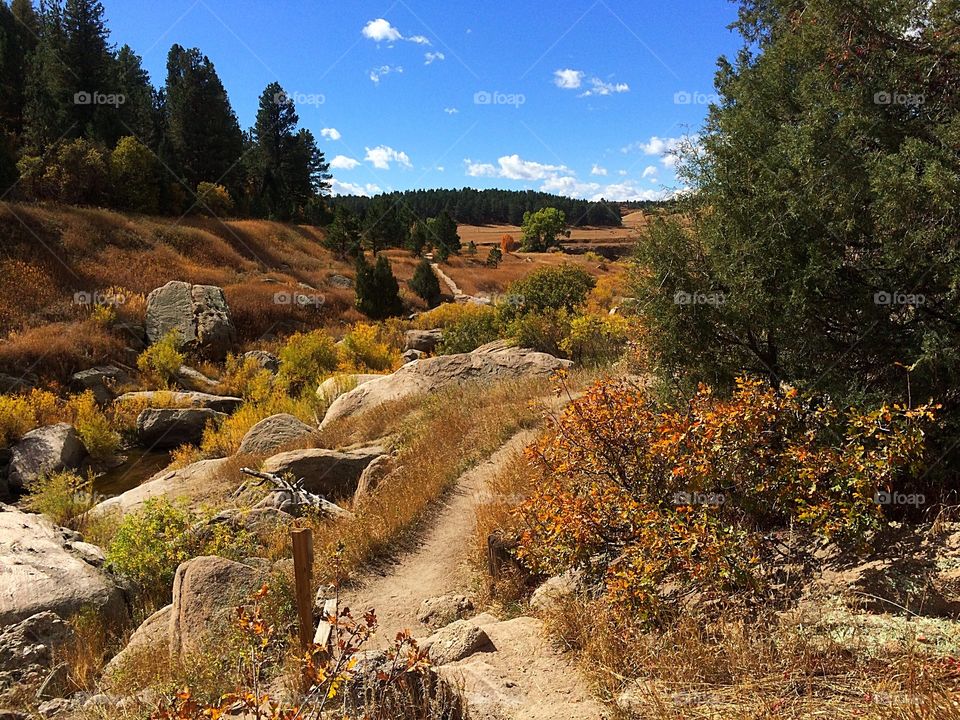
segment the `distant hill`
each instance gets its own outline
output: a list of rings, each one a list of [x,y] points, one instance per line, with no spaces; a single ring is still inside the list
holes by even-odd
[[[496,189],[482,190],[464,188],[460,189],[437,189],[396,192],[377,196],[390,198],[407,209],[410,215],[421,218],[437,216],[444,210],[448,211],[458,223],[470,225],[503,224],[521,225],[525,211],[535,212],[545,207],[554,207],[563,210],[571,226],[621,227],[621,203],[604,201],[594,202],[531,191],[517,191]],[[338,196],[327,201],[334,207],[343,206],[358,214],[364,214],[375,198],[352,196]],[[647,209],[655,207],[660,203],[630,203],[630,209]]]

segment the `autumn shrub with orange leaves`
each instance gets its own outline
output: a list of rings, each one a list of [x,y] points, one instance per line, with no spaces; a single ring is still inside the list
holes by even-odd
[[[935,407],[882,407],[873,411],[842,410],[802,398],[794,389],[778,392],[757,380],[741,379],[730,398],[716,397],[704,386],[683,407],[661,408],[641,389],[627,382],[600,382],[567,407],[548,434],[527,452],[544,477],[518,511],[523,529],[518,556],[533,570],[553,574],[577,567],[605,588],[610,600],[648,620],[667,608],[664,588],[672,588],[674,598],[697,593],[731,593],[762,594],[771,556],[766,532],[789,526],[810,537],[844,538],[861,543],[883,518],[884,506],[877,502],[878,493],[902,490],[924,467],[924,430],[934,422]]]

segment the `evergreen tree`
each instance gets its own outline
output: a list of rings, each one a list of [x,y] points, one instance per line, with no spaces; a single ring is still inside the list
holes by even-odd
[[[439,282],[434,272],[430,262],[424,258],[418,263],[413,276],[409,284],[411,289],[426,302],[429,307],[434,307],[440,302],[441,296],[441,290]]]
[[[434,253],[441,252],[445,260],[450,254],[459,254],[462,248],[461,240],[458,233],[457,223],[445,209],[436,217],[429,222],[433,238]]]
[[[404,247],[409,243],[410,224],[409,219],[404,207],[387,196],[378,196],[370,204],[366,211],[365,236],[369,248],[376,254],[383,248],[392,247]]]
[[[73,95],[68,96],[69,90],[65,78],[66,70],[63,59],[67,42],[61,0],[45,0],[41,5],[41,11],[37,19],[38,40],[29,61],[25,89],[24,116],[24,128],[26,144],[29,149],[38,154],[44,151],[53,143],[68,135],[73,136],[79,134],[79,130],[72,122]]]
[[[371,266],[362,252],[357,258],[356,267],[356,307],[368,317],[378,320],[402,314],[403,306],[399,294],[399,286],[392,272],[389,261],[384,255],[377,256],[376,264]]]
[[[36,37],[38,30],[38,19],[31,3],[27,0],[14,0],[13,6],[7,6],[5,2],[0,1],[0,131],[18,134],[23,132],[26,97],[26,80],[36,43]]]
[[[346,208],[338,207],[335,211],[333,220],[326,230],[324,241],[324,246],[339,257],[356,256],[361,255],[362,239],[359,223],[355,215]]]
[[[117,82],[115,62],[104,17],[104,6],[97,0],[67,0],[63,13],[64,45],[54,70],[60,74],[62,87],[66,95],[68,122],[72,125],[71,136],[83,136],[112,146],[120,135],[119,104],[99,101],[110,96],[117,98],[121,92]]]
[[[156,93],[151,84],[149,75],[142,66],[142,58],[133,51],[129,45],[124,45],[117,53],[115,65],[117,91],[124,96],[124,101],[118,108],[118,132],[121,137],[133,135],[144,145],[156,150],[159,142]]]
[[[417,220],[412,227],[407,245],[408,248],[415,257],[422,256],[426,248],[430,243],[430,232],[426,222],[421,220]]]
[[[174,168],[184,177],[189,187],[194,189],[202,181],[222,184],[236,193],[239,187],[241,174],[237,165],[243,151],[243,135],[224,88],[211,61],[197,49],[187,49],[175,44],[168,55],[166,84],[164,97],[167,151],[172,159]]]

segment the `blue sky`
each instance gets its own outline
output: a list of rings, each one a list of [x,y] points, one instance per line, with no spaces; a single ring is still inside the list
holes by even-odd
[[[297,104],[302,126],[312,129],[333,167],[335,192],[357,194],[430,187],[534,189],[585,198],[622,200],[653,198],[678,188],[670,148],[703,125],[718,55],[734,55],[740,42],[727,28],[737,10],[728,0],[578,0],[463,3],[435,0],[323,2],[319,0],[166,0],[104,0],[114,43],[129,43],[142,57],[155,85],[164,82],[166,53],[173,43],[199,47],[215,63],[244,129],[252,125],[260,93],[268,83],[278,80]]]

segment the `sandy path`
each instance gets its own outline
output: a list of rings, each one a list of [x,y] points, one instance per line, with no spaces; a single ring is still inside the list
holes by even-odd
[[[443,283],[444,281],[455,298],[464,295],[452,278],[441,269],[440,265],[436,263],[432,263],[431,267]]]
[[[462,475],[436,518],[413,550],[402,554],[390,564],[360,580],[359,586],[343,593],[341,601],[356,613],[373,608],[379,620],[379,630],[371,640],[371,647],[382,647],[390,644],[399,631],[408,629],[416,636],[427,636],[431,631],[418,624],[417,615],[420,604],[427,599],[455,592],[472,591],[473,578],[468,564],[469,546],[475,526],[475,509],[484,495],[487,482],[513,454],[519,452],[536,438],[536,431],[528,430],[516,434],[487,460]]]

